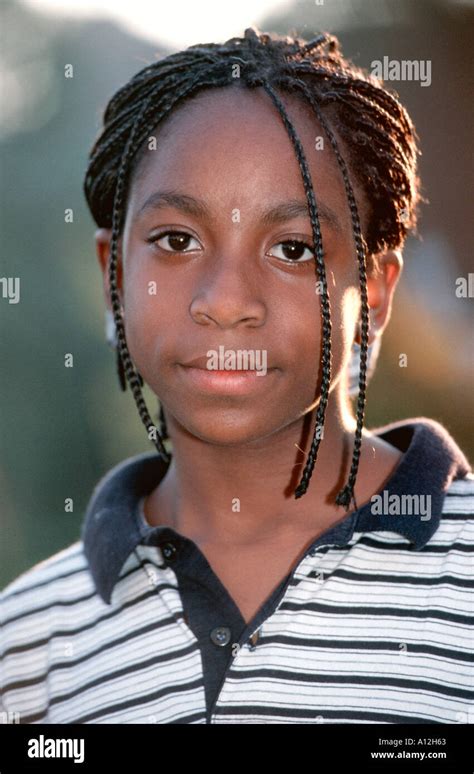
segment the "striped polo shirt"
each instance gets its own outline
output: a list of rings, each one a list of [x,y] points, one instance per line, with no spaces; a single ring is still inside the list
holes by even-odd
[[[383,490],[314,540],[248,623],[195,543],[168,526],[151,526],[144,517],[143,500],[165,475],[168,466],[154,452],[131,457],[109,471],[93,489],[78,541],[20,575],[0,594],[0,722],[41,723],[303,724],[312,723],[465,723],[474,721],[472,624],[473,618],[474,476],[464,455],[443,425],[423,417],[387,425],[372,432],[404,453]]]

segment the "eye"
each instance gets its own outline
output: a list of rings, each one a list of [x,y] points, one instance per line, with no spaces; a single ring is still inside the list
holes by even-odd
[[[189,243],[192,239],[196,243],[198,250],[200,246],[197,240],[191,235],[185,232],[168,230],[149,238],[146,241],[150,243],[157,244],[159,248],[166,252],[174,253],[175,252],[189,252]],[[197,248],[191,246],[191,250]]]
[[[277,253],[269,253],[272,255],[287,263],[296,264],[306,263],[314,259],[314,252],[311,246],[302,240],[290,239],[277,243],[272,249]]]

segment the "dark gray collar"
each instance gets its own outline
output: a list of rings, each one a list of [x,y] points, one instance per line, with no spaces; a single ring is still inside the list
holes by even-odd
[[[355,531],[389,530],[400,534],[408,539],[416,550],[422,548],[438,528],[446,490],[453,479],[465,476],[470,470],[469,463],[449,433],[437,422],[422,417],[393,423],[371,431],[404,453],[395,471],[380,493],[382,514],[374,513],[374,503],[368,502],[317,539],[342,545],[347,544]],[[137,544],[157,544],[159,540],[176,533],[170,527],[162,526],[152,527],[140,516],[140,500],[155,488],[165,475],[168,467],[154,451],[129,458],[113,468],[98,482],[90,499],[81,530],[85,553],[97,590],[105,602],[110,603],[112,593],[124,563]],[[402,501],[404,496],[429,497],[430,509],[429,518],[396,513],[396,501]]]

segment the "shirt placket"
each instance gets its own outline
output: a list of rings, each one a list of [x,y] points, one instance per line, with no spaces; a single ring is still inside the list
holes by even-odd
[[[324,570],[324,558],[331,543],[327,542],[310,549],[306,555],[299,562],[281,593],[272,610],[268,612],[265,619],[249,629],[244,630],[238,643],[236,651],[225,673],[223,681],[211,713],[209,723],[214,724],[218,723],[219,713],[219,707],[224,705],[232,696],[232,687],[228,685],[228,680],[232,675],[232,671],[240,658],[248,659],[250,654],[256,651],[263,628],[268,621],[277,614],[284,602],[291,600],[292,595],[300,582],[310,582],[322,585],[326,578]]]

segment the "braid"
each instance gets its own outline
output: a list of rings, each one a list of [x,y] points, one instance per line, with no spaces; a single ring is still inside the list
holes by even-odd
[[[133,126],[122,157],[117,178],[113,207],[112,222],[111,250],[109,264],[110,298],[115,322],[117,337],[118,355],[125,371],[125,376],[130,386],[141,418],[148,432],[154,426],[150,417],[141,391],[140,380],[137,372],[133,365],[126,341],[119,294],[117,284],[117,242],[123,218],[123,209],[122,205],[124,193],[127,165],[133,144],[133,140],[140,122],[137,118]],[[161,439],[157,433],[157,447],[159,454],[168,462],[169,457]],[[138,118],[144,113],[148,104],[146,102]]]
[[[148,432],[156,436],[155,445],[161,457],[168,462],[170,458],[163,444],[163,438],[152,421],[142,394],[140,383],[141,379],[133,364],[128,350],[117,284],[117,248],[118,240],[123,223],[125,208],[124,204],[126,181],[130,174],[132,157],[142,142],[142,135],[146,136],[158,120],[154,114],[151,124],[145,124],[153,97],[153,91],[144,102],[134,122],[121,160],[116,183],[112,217],[112,230],[109,269],[110,295],[116,328],[118,345],[118,355],[122,362],[126,378],[129,384],[141,418]],[[166,104],[158,119],[159,122],[171,111],[177,102],[185,97],[197,87],[202,88],[208,85],[206,80],[195,78],[190,85],[186,85],[182,91],[175,94],[170,104]],[[137,135],[142,125],[140,136]]]
[[[299,163],[309,207],[315,247],[315,254],[317,271],[322,289],[321,311],[323,322],[322,367],[321,393],[316,416],[315,430],[310,450],[300,484],[295,491],[295,499],[301,497],[307,490],[317,456],[322,434],[318,433],[318,429],[324,427],[325,412],[327,406],[331,375],[331,328],[330,307],[325,268],[323,257],[322,239],[318,214],[309,168],[305,156],[302,145],[281,101],[277,94],[267,83],[263,81],[262,86],[270,96],[280,113],[294,146],[297,157]]]
[[[307,86],[298,79],[294,85],[303,92],[306,98],[310,103],[330,142],[341,171],[350,208],[358,262],[361,302],[361,341],[359,387],[359,392],[356,415],[357,420],[352,463],[347,485],[338,494],[335,503],[343,505],[347,510],[354,495],[354,488],[359,462],[362,432],[366,399],[366,393],[369,317],[366,268],[366,251],[361,230],[359,214],[352,186],[345,161],[340,153],[335,136],[326,119]]]
[[[178,104],[192,98],[199,90],[234,85],[232,65],[243,65],[243,80],[248,88],[262,87],[277,109],[294,148],[303,181],[312,228],[316,271],[321,285],[322,350],[321,355],[322,375],[315,430],[303,473],[294,496],[299,499],[307,491],[317,457],[331,384],[331,315],[318,211],[308,165],[301,142],[276,89],[281,89],[309,104],[329,141],[341,172],[350,211],[357,258],[361,303],[361,345],[359,383],[353,456],[347,483],[336,497],[336,503],[348,508],[352,500],[359,463],[366,400],[369,315],[366,259],[385,249],[400,247],[408,234],[416,229],[418,204],[422,201],[416,169],[418,151],[416,131],[409,116],[394,94],[385,89],[382,82],[344,58],[337,38],[324,32],[310,40],[272,35],[248,27],[242,37],[233,37],[223,43],[196,44],[145,67],[113,95],[103,114],[103,128],[92,147],[84,182],[84,194],[97,226],[112,229],[109,269],[110,295],[117,334],[117,359],[124,386],[129,383],[141,420],[149,432],[153,428],[157,437],[154,442],[160,456],[170,460],[162,441],[168,436],[162,403],[157,417],[160,432],[152,422],[141,391],[143,380],[134,365],[128,350],[117,282],[117,247],[124,223],[128,188],[138,165],[147,148],[145,141],[149,134],[167,118]],[[347,164],[338,147],[335,129],[348,149],[350,169],[366,194],[370,212],[365,239],[362,233],[359,215]]]

